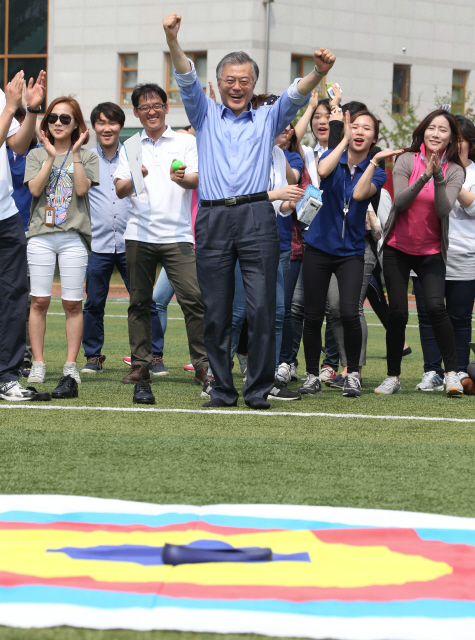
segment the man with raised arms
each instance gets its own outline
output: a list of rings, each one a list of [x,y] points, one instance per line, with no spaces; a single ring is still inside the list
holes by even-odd
[[[310,93],[333,66],[336,57],[327,49],[321,48],[314,53],[315,69],[304,78],[297,79],[273,105],[265,105],[254,111],[250,103],[260,73],[257,65],[244,51],[227,54],[217,66],[217,82],[222,104],[218,105],[206,97],[191,60],[187,58],[177,40],[182,17],[174,13],[162,20],[181,95],[190,122],[196,131],[200,169],[200,186],[201,202],[195,225],[196,257],[198,278],[203,297],[205,342],[216,383],[205,382],[212,399],[203,406],[236,406],[238,395],[233,383],[230,345],[235,262],[239,258],[247,301],[249,348],[247,379],[243,393],[246,404],[254,409],[268,409],[266,398],[274,383],[276,283],[280,247],[274,209],[267,194],[274,140],[309,100]]]

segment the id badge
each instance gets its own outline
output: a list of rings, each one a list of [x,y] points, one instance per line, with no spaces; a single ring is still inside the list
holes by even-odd
[[[45,225],[48,226],[54,226],[55,222],[55,208],[50,206],[46,206],[48,207],[45,207]]]

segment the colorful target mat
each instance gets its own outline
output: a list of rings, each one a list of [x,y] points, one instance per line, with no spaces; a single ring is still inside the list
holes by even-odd
[[[150,504],[69,496],[1,496],[0,501],[0,624],[25,628],[64,625],[100,629],[173,630],[359,640],[475,640],[475,519],[405,512],[323,507],[271,505],[220,505],[203,507]],[[205,563],[171,566],[162,563],[162,550],[165,544],[196,545],[205,542],[236,548],[265,547],[272,549],[272,561],[247,563]]]

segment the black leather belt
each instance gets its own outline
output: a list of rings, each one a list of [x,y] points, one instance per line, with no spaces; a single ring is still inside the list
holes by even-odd
[[[232,206],[255,202],[268,200],[268,195],[267,191],[263,191],[258,193],[246,195],[242,195],[233,197],[214,200],[200,200],[200,207]]]

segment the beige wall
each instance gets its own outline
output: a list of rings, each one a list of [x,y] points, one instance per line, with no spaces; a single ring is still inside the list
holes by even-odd
[[[338,58],[330,79],[340,82],[346,99],[363,100],[380,115],[382,101],[391,97],[393,63],[411,64],[411,96],[420,100],[421,115],[433,107],[435,89],[440,95],[451,91],[452,69],[471,70],[475,61],[475,1],[457,0],[453,2],[409,0],[332,0],[274,0],[271,11],[269,90],[281,94],[289,84],[291,54],[311,55],[317,46],[330,46]],[[75,93],[87,116],[98,101],[119,101],[119,53],[139,53],[139,81],[154,81],[164,86],[166,78],[165,53],[167,49],[161,24],[164,15],[176,10],[184,18],[179,39],[186,50],[208,51],[208,79],[214,80],[216,64],[225,53],[238,49],[245,49],[259,64],[262,78],[257,89],[263,91],[265,47],[265,8],[261,0],[193,0],[170,2],[162,0],[61,0],[50,0],[48,100],[62,93]],[[185,125],[187,121],[183,107],[171,106],[168,121],[173,126]],[[127,128],[139,125],[130,108],[125,107]],[[475,86],[473,72],[469,76],[469,88]]]

